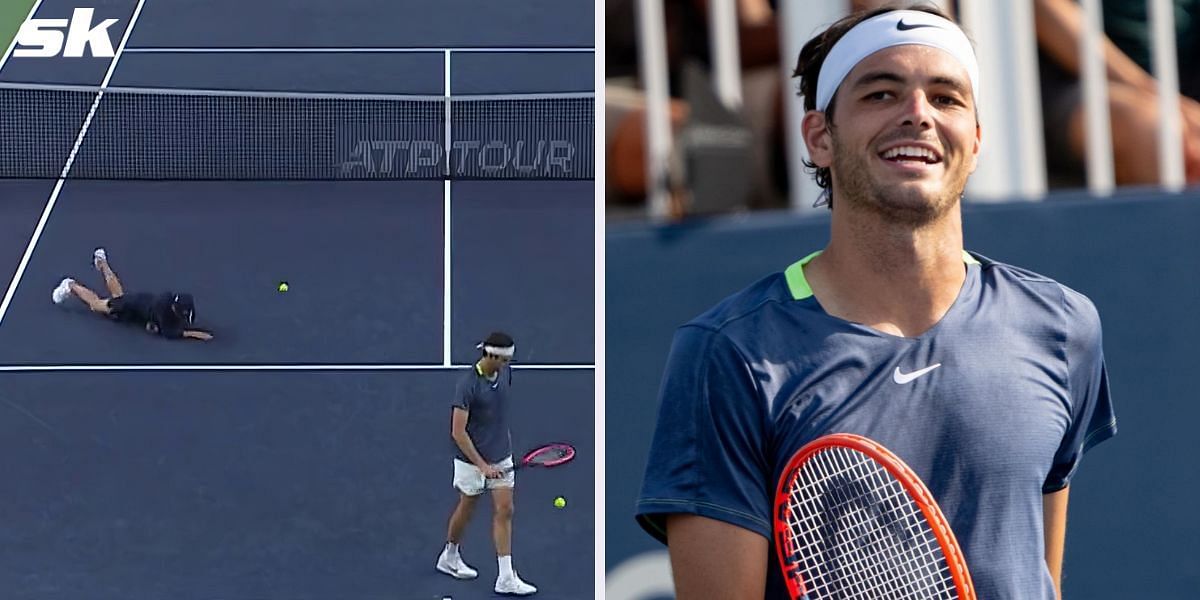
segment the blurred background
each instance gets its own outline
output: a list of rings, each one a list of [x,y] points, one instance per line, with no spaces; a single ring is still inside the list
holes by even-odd
[[[606,198],[609,222],[766,210],[810,211],[817,192],[800,161],[805,152],[796,135],[803,110],[793,69],[801,46],[815,33],[849,12],[890,4],[876,0],[821,0],[789,3],[776,0],[671,0],[646,3],[633,0],[606,2]],[[980,169],[971,180],[968,202],[1053,201],[1056,192],[1084,189],[1105,196],[1118,187],[1144,186],[1174,189],[1200,184],[1200,18],[1200,0],[1109,0],[1079,3],[1074,0],[1022,0],[1014,3],[930,1],[956,17],[975,42],[985,80],[980,106],[985,135]]]
[[[1194,308],[1200,297],[1194,277],[1200,252],[1200,0],[966,0],[929,2],[953,14],[975,43],[984,82],[979,105],[984,138],[979,168],[969,182],[963,206],[966,247],[990,258],[1035,270],[1091,297],[1100,312],[1120,434],[1088,454],[1073,485],[1063,580],[1064,598],[1196,598],[1200,593],[1200,563],[1191,556],[1186,542],[1200,538],[1200,519],[1184,500],[1200,491],[1200,477],[1187,464],[1200,450],[1190,424],[1200,418],[1190,377],[1200,331]],[[658,404],[658,386],[674,329],[720,300],[828,243],[828,208],[813,206],[820,192],[801,163],[805,156],[798,134],[803,108],[792,71],[803,43],[848,13],[888,3],[836,0],[608,0],[605,61],[606,343],[609,377],[606,383],[606,590],[612,600],[654,600],[673,597],[667,551],[637,527],[633,515]]]

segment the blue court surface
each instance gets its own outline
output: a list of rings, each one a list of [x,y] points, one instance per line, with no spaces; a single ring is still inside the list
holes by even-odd
[[[255,136],[264,149],[295,142],[254,133],[256,124],[294,110],[353,111],[360,121],[397,104],[383,96],[421,96],[410,114],[441,116],[440,97],[559,95],[581,101],[594,91],[593,3],[544,0],[502,3],[455,0],[238,1],[94,0],[95,23],[110,17],[115,57],[43,58],[3,56],[0,83],[111,87],[114,92],[47,91],[44,104],[18,102],[0,92],[0,114],[16,112],[47,130],[25,166],[54,174],[0,179],[0,462],[8,487],[0,502],[0,597],[16,599],[490,599],[497,570],[488,497],[478,507],[463,544],[464,559],[481,573],[475,581],[457,581],[433,569],[458,494],[451,486],[450,404],[457,380],[479,356],[474,344],[495,329],[516,338],[512,432],[516,452],[547,441],[569,441],[579,448],[576,461],[560,468],[518,472],[513,531],[513,566],[548,599],[592,598],[595,590],[594,521],[594,181],[579,148],[553,143],[532,152],[480,145],[460,178],[442,149],[471,119],[518,136],[499,111],[460,115],[446,103],[446,121],[392,124],[396,132],[426,126],[441,142],[409,148],[413,176],[328,178],[203,176],[204,147],[229,143],[126,133],[142,124],[178,120],[156,130]],[[49,292],[66,276],[108,296],[90,255],[103,246],[126,292],[187,291],[196,296],[197,324],[215,333],[211,342],[165,340],[91,314],[81,301],[53,304]],[[118,163],[156,153],[131,146],[147,140],[168,149],[153,158],[197,170],[198,177],[95,176]],[[257,93],[230,123],[207,118],[212,91]],[[486,170],[498,151],[541,162],[531,169]],[[36,18],[68,18],[75,3],[44,0],[35,5]],[[246,159],[269,171],[297,158],[253,154]],[[65,179],[50,158],[79,148]],[[560,104],[521,100],[508,106],[530,111]],[[300,132],[320,116],[298,116]],[[344,98],[379,94],[383,102]]]

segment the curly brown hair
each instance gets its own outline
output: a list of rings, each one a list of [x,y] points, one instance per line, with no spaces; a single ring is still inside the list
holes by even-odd
[[[904,2],[891,4],[867,11],[860,11],[847,16],[835,22],[825,30],[807,42],[801,50],[792,76],[800,79],[799,94],[804,100],[805,111],[815,110],[817,84],[820,71],[827,56],[834,46],[844,35],[861,22],[884,13],[900,10],[917,10],[933,14],[949,20],[954,20],[938,7],[922,2]],[[803,163],[807,169],[811,171],[818,186],[823,189],[824,202],[832,210],[832,177],[829,167],[819,167],[808,159],[804,159]],[[833,129],[834,109],[837,96],[835,92],[825,111],[827,127]]]

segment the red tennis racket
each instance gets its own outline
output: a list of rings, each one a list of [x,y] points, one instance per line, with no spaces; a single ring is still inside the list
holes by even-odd
[[[879,444],[860,436],[840,432],[814,440],[795,453],[784,470],[776,494],[774,531],[778,556],[792,600],[975,600],[973,586],[961,549],[943,514],[926,486],[903,461]]]

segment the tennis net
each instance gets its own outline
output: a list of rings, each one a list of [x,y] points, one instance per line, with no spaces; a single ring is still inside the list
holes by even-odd
[[[0,178],[222,180],[574,179],[594,179],[594,93],[445,96],[304,93],[107,87],[0,83]]]

